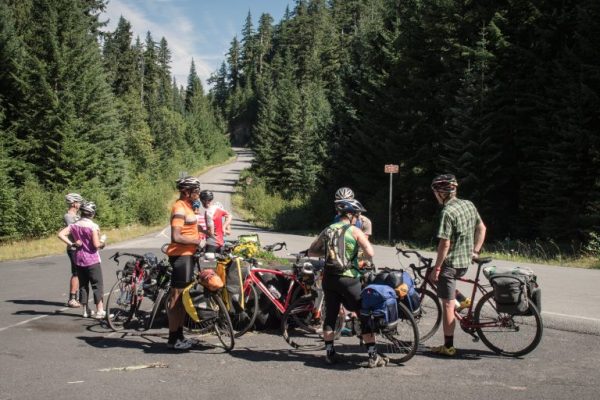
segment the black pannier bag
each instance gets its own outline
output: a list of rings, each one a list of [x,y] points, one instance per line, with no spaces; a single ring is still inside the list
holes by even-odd
[[[527,277],[522,275],[506,274],[497,274],[489,278],[494,290],[494,298],[498,312],[514,315],[522,315],[528,312],[529,305]]]

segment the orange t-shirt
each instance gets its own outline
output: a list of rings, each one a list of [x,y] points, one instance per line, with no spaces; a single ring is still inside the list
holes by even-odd
[[[177,200],[172,208],[171,215],[171,230],[175,227],[181,227],[181,235],[194,239],[198,239],[199,236],[198,223],[197,217],[189,203],[183,200]],[[171,242],[168,247],[167,251],[167,255],[174,256],[192,255],[196,252],[197,245],[193,244],[183,244]]]

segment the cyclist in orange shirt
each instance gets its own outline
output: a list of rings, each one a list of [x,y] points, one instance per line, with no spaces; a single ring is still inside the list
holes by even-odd
[[[172,274],[168,313],[169,331],[168,347],[177,350],[187,350],[192,347],[193,342],[183,337],[183,327],[185,312],[181,298],[182,291],[193,279],[194,268],[193,263],[193,255],[201,242],[199,234],[197,217],[192,207],[193,202],[199,198],[200,190],[200,181],[194,177],[186,177],[177,180],[177,187],[180,192],[180,197],[172,207],[171,218],[171,242],[168,247],[167,252],[170,264],[173,269]]]

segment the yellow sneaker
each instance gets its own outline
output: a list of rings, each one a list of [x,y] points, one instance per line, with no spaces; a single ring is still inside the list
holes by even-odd
[[[448,348],[443,345],[439,345],[441,346],[432,347],[431,346],[430,351],[437,354],[451,357],[455,355],[456,353],[456,348],[454,347],[450,347]]]
[[[460,304],[457,308],[457,312],[461,312],[461,311],[470,307],[472,302],[470,298],[465,298]]]

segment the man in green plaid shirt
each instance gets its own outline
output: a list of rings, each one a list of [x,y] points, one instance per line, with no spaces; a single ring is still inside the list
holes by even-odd
[[[456,290],[456,279],[464,275],[473,258],[478,256],[485,238],[486,228],[477,210],[472,202],[455,197],[458,184],[454,175],[447,174],[436,177],[433,181],[431,187],[439,204],[443,206],[437,235],[439,239],[437,254],[432,280],[437,283],[437,293],[443,304],[443,315],[444,345],[431,348],[433,352],[448,356],[454,356],[457,352],[453,345],[454,330],[456,324],[454,315]]]

